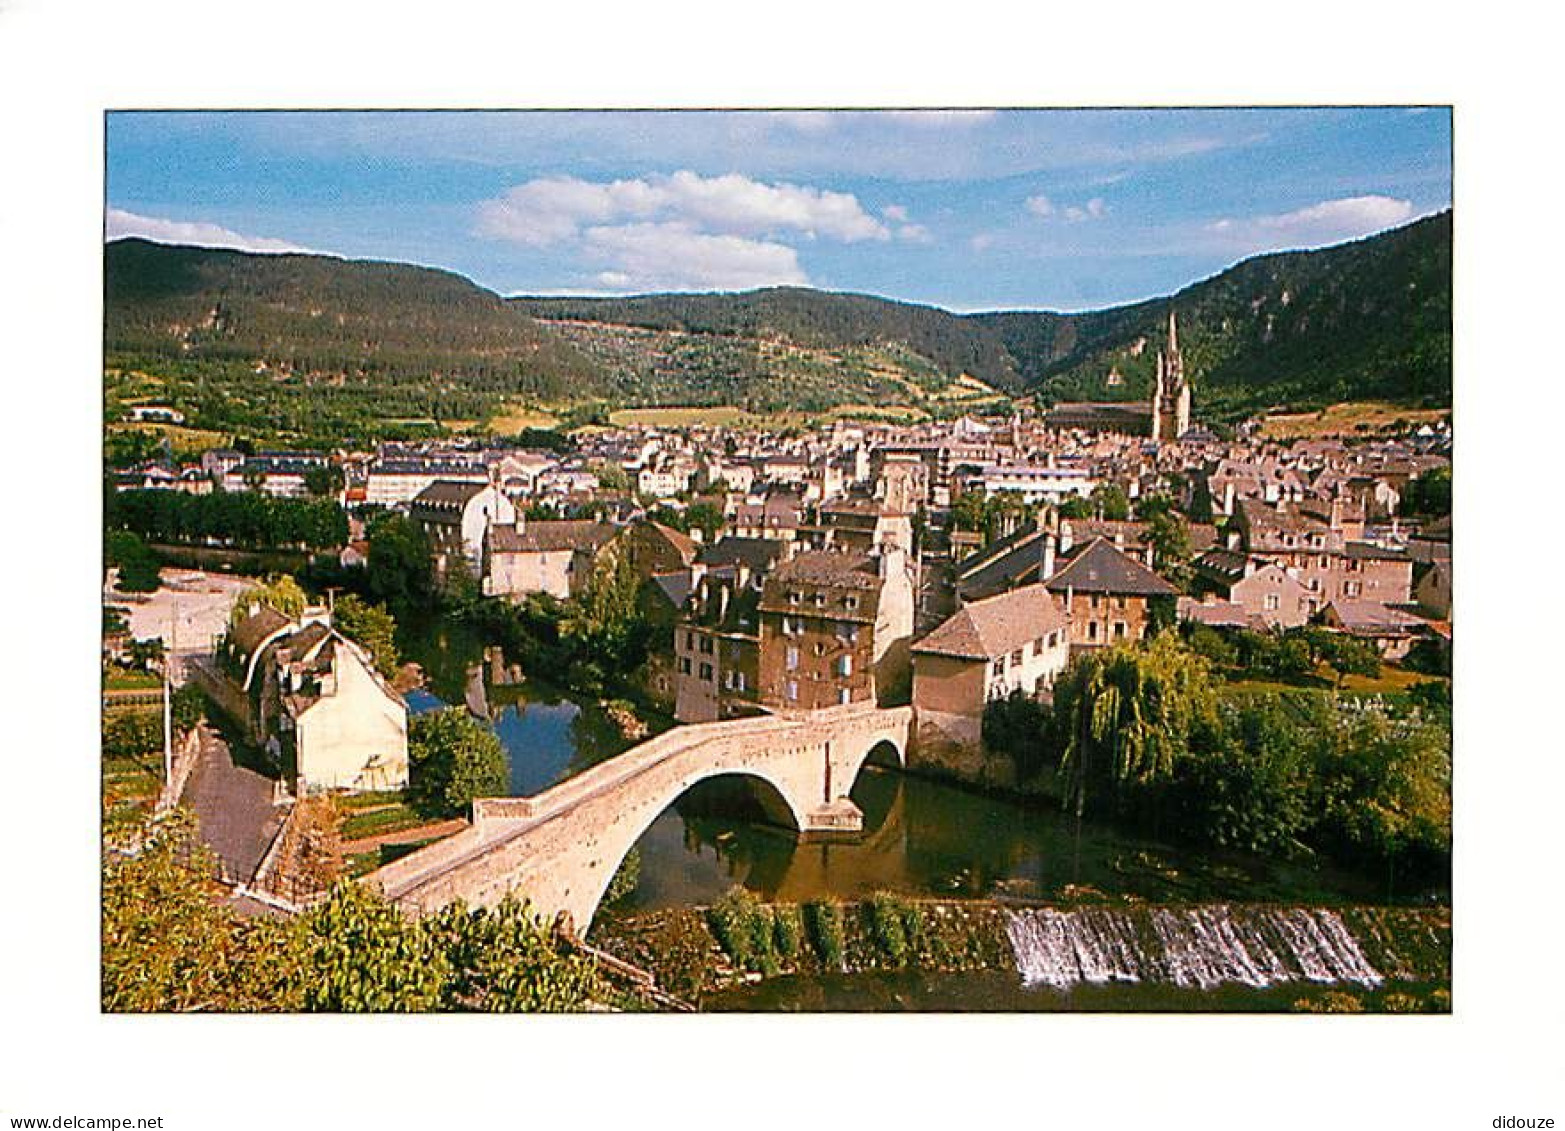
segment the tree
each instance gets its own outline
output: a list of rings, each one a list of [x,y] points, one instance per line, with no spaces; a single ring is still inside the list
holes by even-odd
[[[106,827],[102,891],[100,989],[102,1008],[107,1011],[290,1010],[300,1005],[285,962],[278,961],[287,946],[287,929],[266,918],[241,923],[216,896],[213,858],[195,835],[194,819],[186,810],[177,810],[132,828]]]
[[[1181,762],[1176,793],[1182,802],[1182,831],[1196,840],[1256,852],[1294,852],[1300,848],[1300,838],[1315,820],[1312,791],[1316,746],[1321,731],[1301,724],[1276,695],[1262,695],[1223,707],[1218,737],[1209,751]]]
[[[306,469],[304,476],[305,489],[312,498],[327,498],[340,494],[346,480],[342,466],[331,463],[313,465]]]
[[[1401,503],[1404,514],[1430,517],[1448,517],[1451,512],[1452,470],[1448,464],[1432,469],[1409,481],[1402,494]]]
[[[1062,519],[1077,520],[1090,519],[1094,513],[1092,503],[1087,499],[1079,495],[1072,495],[1059,505],[1058,512]]]
[[[308,602],[307,596],[294,578],[287,574],[276,574],[268,577],[262,584],[250,587],[243,591],[236,600],[230,619],[231,626],[249,616],[251,605],[267,606],[291,618],[296,618],[302,614]]]
[[[631,481],[628,473],[621,465],[614,463],[605,463],[596,469],[599,486],[603,490],[619,493],[628,492],[631,487]]]
[[[599,558],[582,590],[567,604],[560,630],[561,638],[580,655],[586,657],[601,671],[628,671],[638,666],[642,657],[636,653],[645,647],[646,627],[642,619],[638,599],[640,582],[626,554],[617,547],[611,547]]]
[[[118,588],[125,592],[154,592],[160,587],[160,568],[157,557],[136,534],[126,531],[112,531],[105,538],[105,554],[108,564],[118,568]]]
[[[475,797],[505,796],[509,788],[509,770],[503,747],[494,733],[460,708],[448,708],[414,716],[409,727],[410,791],[414,804],[427,813],[453,815],[466,811]]]
[[[368,530],[367,584],[372,595],[399,615],[429,605],[433,584],[430,551],[423,530],[406,515],[386,514],[377,518]]]
[[[1091,793],[1106,790],[1118,796],[1129,787],[1158,785],[1171,777],[1176,761],[1186,753],[1198,731],[1215,728],[1215,705],[1207,662],[1182,644],[1175,633],[1165,632],[1143,647],[1126,644],[1085,654],[1073,662],[1056,682],[1053,723],[1061,750],[1058,772],[1064,789],[1062,799],[1081,815]]]
[[[299,964],[304,981],[303,1004],[307,1010],[337,1012],[423,1012],[437,1009],[451,971],[449,960],[430,934],[405,920],[399,910],[361,884],[341,884],[300,923]]]
[[[708,500],[699,500],[690,504],[685,511],[686,531],[700,529],[708,542],[712,541],[722,527],[725,520],[721,505]]]
[[[1188,525],[1182,517],[1164,510],[1154,513],[1147,526],[1147,538],[1153,549],[1155,571],[1180,589],[1184,589],[1190,581],[1191,544]]]
[[[346,594],[335,601],[333,616],[334,625],[347,636],[370,650],[377,670],[388,679],[396,676],[399,666],[399,658],[395,641],[396,621],[383,605],[369,603],[354,594]]]
[[[1103,520],[1120,521],[1128,520],[1130,515],[1130,505],[1128,497],[1122,488],[1113,483],[1101,483],[1092,491],[1091,502]]]

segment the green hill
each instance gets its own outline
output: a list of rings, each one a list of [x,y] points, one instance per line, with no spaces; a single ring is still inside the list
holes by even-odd
[[[206,426],[236,431],[349,434],[374,421],[481,418],[503,397],[554,399],[599,387],[598,368],[559,335],[506,304],[500,297],[450,272],[405,265],[296,254],[268,255],[164,245],[127,238],[105,248],[105,361],[110,368],[153,372],[167,377],[169,387],[158,391]]]
[[[1176,310],[1187,373],[1193,374],[1199,415],[1222,418],[1275,406],[1313,408],[1340,401],[1377,398],[1412,405],[1449,406],[1451,395],[1451,215],[1448,211],[1373,237],[1321,250],[1272,254],[1252,258],[1164,299],[1078,315],[1003,313],[969,316],[998,333],[1027,383],[1049,399],[1137,399],[1147,396],[1168,310]]]
[[[1252,258],[1164,299],[1088,313],[1002,312],[968,315],[862,295],[780,287],[739,294],[672,294],[614,298],[502,298],[454,274],[419,267],[306,255],[259,255],[121,240],[105,247],[105,358],[110,371],[155,375],[109,382],[109,417],[121,401],[152,395],[174,402],[197,427],[289,437],[367,437],[488,419],[506,404],[731,405],[762,411],[903,404],[941,413],[983,403],[986,385],[1001,394],[1037,393],[1041,400],[1145,398],[1168,309],[1178,311],[1186,368],[1195,382],[1197,417],[1222,420],[1272,406],[1303,408],[1369,397],[1410,405],[1449,405],[1451,332],[1451,214],[1447,212],[1353,244]]]

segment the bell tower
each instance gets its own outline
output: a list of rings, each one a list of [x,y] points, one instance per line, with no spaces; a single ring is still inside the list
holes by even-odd
[[[1177,441],[1190,427],[1191,390],[1185,375],[1182,357],[1177,343],[1177,322],[1175,313],[1171,309],[1168,317],[1167,344],[1157,355],[1156,381],[1152,402],[1152,437],[1159,441]]]

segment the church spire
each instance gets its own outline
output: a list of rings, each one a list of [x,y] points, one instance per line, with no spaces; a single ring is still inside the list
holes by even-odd
[[[1177,328],[1176,315],[1172,307],[1169,312],[1168,323],[1168,352],[1171,356],[1176,355],[1178,351],[1177,338]]]

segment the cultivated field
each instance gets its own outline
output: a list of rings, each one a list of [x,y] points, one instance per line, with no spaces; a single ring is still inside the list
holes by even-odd
[[[1341,402],[1316,412],[1277,414],[1264,418],[1262,433],[1266,438],[1282,440],[1313,437],[1350,436],[1376,432],[1399,423],[1416,425],[1436,422],[1450,414],[1450,409],[1415,409],[1379,401]]]

